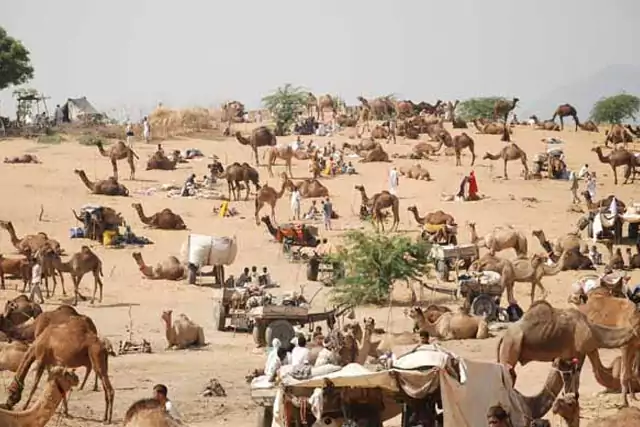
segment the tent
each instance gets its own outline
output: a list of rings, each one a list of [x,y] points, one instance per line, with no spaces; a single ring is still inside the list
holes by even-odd
[[[68,98],[66,103],[62,107],[63,117],[63,121],[68,122],[72,122],[85,119],[98,117],[102,115],[99,111],[94,108],[92,104],[88,101],[86,97],[79,98]]]

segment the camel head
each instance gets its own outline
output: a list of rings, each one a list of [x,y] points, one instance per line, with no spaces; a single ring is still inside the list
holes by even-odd
[[[544,233],[542,229],[532,230],[532,235],[537,238],[541,240],[546,240]]]
[[[598,153],[602,153],[602,150],[600,146],[596,146],[591,149],[592,152]],[[608,131],[605,131],[605,135],[609,134],[608,133]],[[595,140],[594,143],[597,143]]]
[[[168,325],[170,325],[171,324],[172,310],[165,310],[167,311],[163,311],[161,315],[161,319]]]
[[[468,221],[465,224],[470,230],[474,230],[476,226],[476,224],[477,223]]]
[[[493,427],[511,427],[510,417],[504,408],[500,404],[489,407],[487,414],[487,425]]]
[[[407,207],[407,211],[415,213],[417,213],[417,207],[414,205]]]
[[[132,256],[136,262],[141,263],[143,263],[142,257],[141,253],[137,251],[132,253]]]
[[[363,319],[363,323],[366,331],[371,332],[375,329],[375,319],[374,319],[371,317],[367,317]]]
[[[83,175],[84,173],[84,171],[83,170],[75,169],[74,168],[74,173],[78,175]]]
[[[423,310],[419,307],[418,306],[414,306],[413,308],[409,310],[407,314],[409,318],[415,320],[419,318],[424,316]]]
[[[218,161],[216,160],[211,164],[207,165],[208,169],[213,173],[224,173],[224,168],[222,164]]]
[[[73,387],[78,386],[79,382],[79,379],[75,373],[71,372],[62,367],[54,367],[49,370],[48,382],[55,382],[58,390],[62,392],[67,392]]]
[[[579,401],[577,395],[573,393],[568,393],[563,396],[558,398],[553,404],[552,409],[553,414],[559,415],[566,420],[571,420],[575,419],[579,417],[580,409]]]
[[[519,98],[515,97],[513,99],[513,107],[514,105],[514,108],[517,103],[518,101],[519,103]]]

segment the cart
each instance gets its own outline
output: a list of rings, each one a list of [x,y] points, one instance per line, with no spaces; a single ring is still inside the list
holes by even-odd
[[[458,268],[467,269],[475,259],[479,256],[477,246],[473,244],[451,245],[444,245],[434,244],[431,249],[431,257],[435,260],[436,274],[438,279],[446,282],[449,281],[449,272]]]
[[[344,265],[340,262],[336,261],[330,261],[316,254],[308,260],[307,267],[307,279],[311,281],[319,281],[325,286],[333,286],[344,277],[345,273]]]
[[[465,274],[458,277],[458,294],[465,299],[465,307],[468,307],[473,315],[485,317],[489,321],[498,320],[506,322],[509,317],[505,310],[500,308],[500,300],[504,290],[500,274],[492,271],[484,271],[473,275]]]
[[[250,395],[255,404],[260,407],[258,414],[257,427],[271,427],[273,420],[273,406],[278,388],[272,387],[268,388],[258,387],[254,387],[252,383],[250,390]]]

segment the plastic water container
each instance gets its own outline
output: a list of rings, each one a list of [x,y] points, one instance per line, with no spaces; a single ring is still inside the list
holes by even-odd
[[[103,245],[105,246],[109,246],[113,245],[114,240],[117,235],[117,231],[113,230],[105,230],[103,233]]]

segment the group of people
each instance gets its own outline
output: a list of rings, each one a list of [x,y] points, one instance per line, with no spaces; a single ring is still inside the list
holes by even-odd
[[[329,197],[326,197],[321,203],[321,209],[318,209],[316,200],[312,200],[311,204],[307,212],[301,217],[301,195],[298,187],[294,186],[291,192],[291,204],[292,216],[291,220],[299,220],[303,219],[308,220],[314,220],[320,213],[322,216],[325,230],[331,230],[331,221],[333,214],[333,206]]]
[[[580,200],[578,196],[579,180],[586,180],[586,190],[589,194],[592,200],[595,200],[596,194],[596,173],[589,170],[589,164],[584,164],[581,168],[578,173],[571,171],[569,175],[570,186],[570,190],[572,195],[572,204],[579,204]]]
[[[261,290],[267,287],[271,287],[275,285],[271,278],[266,266],[262,267],[262,272],[258,272],[257,266],[253,265],[250,270],[247,266],[244,268],[242,273],[235,279],[234,286],[237,287],[242,287],[257,290]]]

